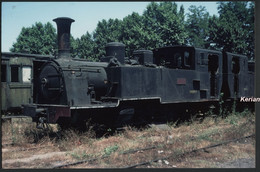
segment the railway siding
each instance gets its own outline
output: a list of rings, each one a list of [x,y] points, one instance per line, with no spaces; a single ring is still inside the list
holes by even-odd
[[[221,168],[239,166],[245,166],[246,162],[249,168],[254,168],[255,150],[255,139],[253,135],[255,130],[254,114],[242,115],[237,114],[233,116],[231,115],[224,119],[215,119],[210,117],[206,118],[202,121],[196,121],[184,123],[177,126],[165,125],[152,125],[148,128],[144,129],[139,129],[128,127],[121,131],[108,135],[97,137],[90,131],[83,133],[78,133],[74,131],[67,131],[62,134],[56,129],[46,134],[45,131],[32,129],[33,126],[20,120],[14,122],[11,129],[9,122],[3,123],[2,157],[3,161],[2,165],[4,169],[21,168],[127,168],[198,168]],[[23,138],[21,143],[17,139],[11,144],[6,144],[19,133],[19,138]],[[237,138],[252,135],[251,137],[236,140]],[[32,142],[32,136],[39,139]],[[231,164],[224,164],[229,161]],[[11,130],[16,132],[11,134]],[[27,125],[31,126],[28,130]],[[23,128],[18,131],[17,128]],[[55,128],[55,126],[50,127]]]

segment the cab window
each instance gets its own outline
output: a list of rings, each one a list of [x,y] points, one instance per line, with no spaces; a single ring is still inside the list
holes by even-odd
[[[189,52],[187,51],[185,51],[184,54],[184,63],[185,67],[190,67],[191,65],[191,57]]]
[[[19,82],[19,66],[11,66],[11,82]]]
[[[182,57],[181,53],[177,52],[179,53],[175,53],[174,56],[174,66],[177,68],[181,68],[182,66]]]
[[[208,60],[205,55],[204,53],[200,53],[200,61],[201,63],[199,64],[203,65],[207,65],[208,64]]]
[[[7,69],[5,64],[2,64],[1,67],[1,82],[6,82],[7,74]]]
[[[29,66],[24,66],[22,69],[22,79],[23,83],[30,83],[31,81],[31,67]]]

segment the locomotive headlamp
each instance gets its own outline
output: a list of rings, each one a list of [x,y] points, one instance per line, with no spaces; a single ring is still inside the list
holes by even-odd
[[[105,78],[104,83],[105,84],[109,83],[108,82]]]

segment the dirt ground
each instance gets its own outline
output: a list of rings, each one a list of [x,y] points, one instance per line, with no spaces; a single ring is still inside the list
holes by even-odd
[[[222,141],[234,139],[240,137],[246,136],[255,132],[254,125],[254,116],[245,117],[244,116],[237,118],[233,117],[229,119],[221,120],[217,122],[211,119],[206,120],[202,123],[196,122],[179,126],[175,126],[167,124],[163,125],[151,125],[150,128],[142,130],[130,129],[109,136],[97,138],[89,133],[79,134],[72,132],[68,132],[65,137],[59,139],[56,131],[50,134],[45,135],[32,128],[34,125],[27,121],[15,121],[2,123],[2,169],[38,168],[43,169],[53,168],[63,164],[89,159],[97,158],[97,160],[72,166],[62,167],[65,168],[125,168],[143,162],[157,160],[146,164],[134,167],[135,168],[255,168],[255,137],[252,137],[229,143],[220,146],[191,153],[186,153],[192,150],[216,144]],[[139,151],[129,154],[121,154],[127,150],[132,150],[145,147],[157,146],[155,149]],[[56,132],[56,135],[51,135]],[[170,158],[164,159],[166,157]]]

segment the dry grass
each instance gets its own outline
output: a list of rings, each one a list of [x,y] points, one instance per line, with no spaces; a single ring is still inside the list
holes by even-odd
[[[241,137],[255,133],[255,115],[248,112],[247,114],[243,113],[232,114],[223,119],[219,118],[206,117],[203,121],[193,119],[192,123],[190,122],[184,123],[178,126],[174,124],[161,128],[154,126],[142,130],[131,127],[125,127],[124,131],[115,133],[109,137],[105,136],[97,138],[92,129],[83,133],[72,130],[68,130],[64,132],[57,132],[57,125],[51,125],[52,131],[48,132],[35,129],[35,125],[24,121],[15,121],[2,123],[2,139],[4,144],[10,141],[14,146],[4,146],[3,149],[16,149],[30,147],[39,147],[40,149],[20,152],[16,151],[11,152],[9,151],[3,152],[2,158],[3,160],[29,157],[33,154],[44,154],[49,152],[62,151],[67,152],[66,156],[45,160],[40,165],[41,168],[52,166],[61,161],[66,161],[70,162],[79,160],[105,156],[110,157],[88,163],[79,165],[72,168],[114,168],[128,166],[137,163],[171,155],[176,155],[171,159],[153,163],[145,167],[167,168],[178,167],[214,167],[214,161],[222,162],[242,157],[254,157],[255,153],[254,146],[254,140],[251,140],[251,144],[236,143],[223,146],[216,151],[215,149],[209,150],[210,153],[204,152],[200,152],[183,157],[178,156],[187,151],[218,143],[222,141],[229,140],[236,138]],[[146,151],[140,151],[132,154],[122,155],[125,151],[149,147],[158,145],[158,149]],[[18,164],[8,165],[3,164],[4,168],[22,167],[26,168],[31,167],[35,167],[35,161],[34,164]],[[40,148],[41,146],[49,146],[48,148]]]
[[[127,156],[123,156],[119,153],[128,150],[153,146],[168,145],[163,147],[162,148],[164,156],[170,153],[176,154],[176,156],[192,149],[205,147],[223,141],[245,136],[255,132],[254,125],[254,115],[250,114],[246,116],[238,114],[232,115],[224,119],[215,119],[210,117],[206,118],[203,122],[195,121],[191,124],[184,124],[178,127],[170,127],[162,130],[157,127],[156,126],[142,131],[141,132],[131,128],[126,128],[125,132],[107,138],[103,138],[94,142],[95,151],[96,155],[104,155],[105,150],[110,148],[117,147],[117,148],[114,152],[112,151],[108,160],[100,161],[98,167],[119,167],[153,159],[158,157],[158,150],[135,153]],[[240,146],[237,150],[231,149],[235,154],[239,154],[239,152],[245,152],[249,150],[243,150]],[[219,157],[223,156],[222,153],[215,152],[210,155],[213,157]],[[208,158],[205,154],[205,158],[198,162],[200,163],[207,162]],[[232,158],[237,158],[233,154]],[[206,164],[200,166],[206,167]],[[251,154],[255,154],[252,150]]]

